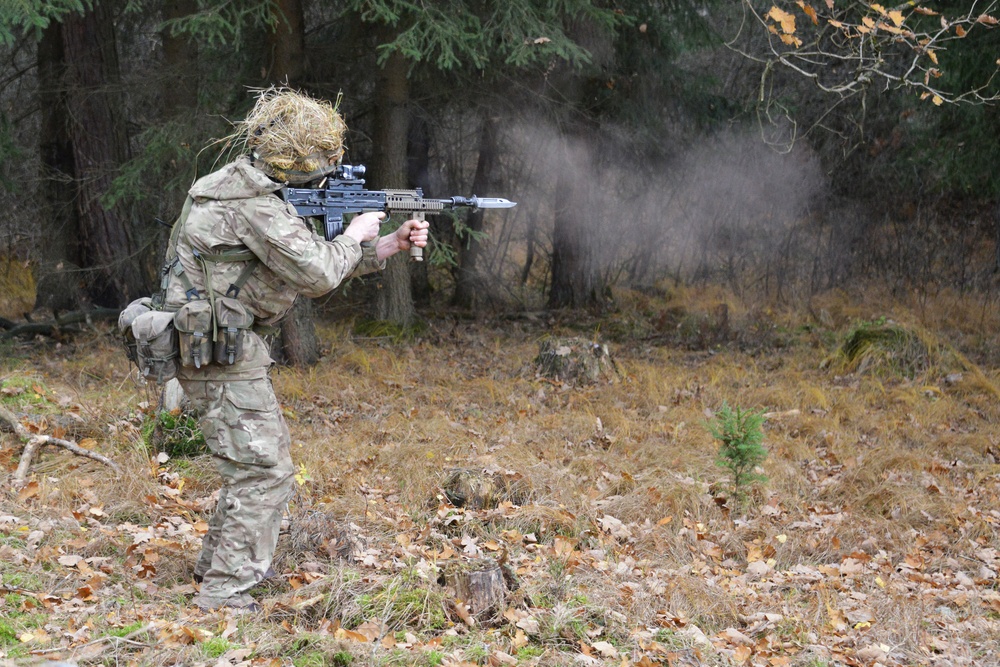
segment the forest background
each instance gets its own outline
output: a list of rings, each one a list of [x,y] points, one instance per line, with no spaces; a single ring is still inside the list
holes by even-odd
[[[0,657],[23,663],[58,657],[87,664],[348,665],[586,664],[819,666],[992,664],[998,660],[1000,443],[1000,353],[997,69],[1000,45],[995,2],[907,4],[657,0],[438,0],[17,0],[0,3],[0,419],[5,486],[0,499]],[[391,261],[385,273],[350,283],[325,299],[299,300],[281,332],[283,365],[272,374],[296,446],[297,488],[273,581],[257,593],[266,612],[253,620],[192,611],[190,569],[218,484],[189,414],[158,410],[158,392],[131,374],[108,323],[127,301],[154,291],[168,232],[191,182],[235,155],[219,141],[253,104],[254,90],[283,83],[337,102],[349,128],[347,162],[367,164],[370,187],[422,188],[427,196],[504,196],[519,203],[513,210],[437,216],[427,262]],[[765,418],[767,458],[746,469],[754,488],[735,488],[715,463],[710,423],[728,403]],[[608,342],[617,362],[591,380],[547,375],[537,343],[560,334],[556,357],[583,341]],[[455,572],[487,561],[504,566],[504,604],[479,615],[456,595]],[[69,437],[119,469],[50,448],[32,461],[23,444]],[[455,491],[464,473],[478,477],[479,501]]]
[[[993,295],[998,186],[989,166],[997,154],[995,96],[997,37],[988,6],[970,2],[940,14],[928,5],[903,13],[854,2],[828,11],[735,2],[370,2],[240,1],[99,2],[34,0],[4,5],[2,17],[2,213],[0,219],[6,273],[30,260],[41,306],[63,310],[119,306],[154,288],[165,242],[189,184],[235,154],[219,142],[253,103],[252,89],[285,83],[339,103],[349,128],[347,161],[369,165],[369,187],[422,187],[429,197],[465,193],[507,196],[521,204],[509,214],[437,217],[430,263],[409,267],[392,261],[371,317],[405,326],[414,322],[413,304],[496,311],[611,305],[613,288],[644,289],[671,284],[721,284],[739,294],[802,304],[818,293],[874,282],[894,293],[952,291]]]

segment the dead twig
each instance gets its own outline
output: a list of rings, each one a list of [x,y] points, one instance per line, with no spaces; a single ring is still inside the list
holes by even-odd
[[[63,448],[77,455],[86,457],[105,464],[120,473],[121,469],[114,461],[100,454],[83,448],[73,442],[46,435],[31,434],[20,422],[12,412],[0,405],[0,423],[8,425],[25,444],[18,467],[13,478],[13,483],[19,485],[26,481],[32,460],[38,449],[46,445],[55,445]]]
[[[48,649],[43,649],[32,651],[36,655],[44,655],[52,653],[64,653],[68,652],[72,655],[78,653],[85,648],[105,643],[122,643],[145,648],[150,648],[153,644],[135,641],[131,638],[147,633],[155,631],[156,627],[154,623],[149,623],[138,629],[121,637],[112,635],[104,636],[88,642],[74,646],[68,647],[59,647]]]

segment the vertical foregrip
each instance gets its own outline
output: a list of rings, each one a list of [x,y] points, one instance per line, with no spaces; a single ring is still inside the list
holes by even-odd
[[[423,248],[411,244],[409,251],[411,261],[418,262],[423,262]],[[423,211],[413,213],[413,219],[422,221],[426,218]]]

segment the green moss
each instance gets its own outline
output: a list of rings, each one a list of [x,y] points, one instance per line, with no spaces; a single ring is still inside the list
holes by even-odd
[[[25,596],[15,593],[8,593],[4,598],[6,605],[7,609],[13,608],[20,609]],[[7,615],[10,615],[9,611]]]
[[[107,634],[111,636],[120,637],[125,637],[143,628],[145,624],[140,622],[136,622],[125,626],[112,628],[108,629]]]
[[[0,575],[0,579],[4,585],[17,588],[22,588],[31,591],[42,590],[45,586],[41,578],[36,575],[24,572],[13,571],[11,572],[4,572]]]
[[[354,657],[351,653],[344,651],[340,651],[331,655],[331,663],[332,667],[348,667],[354,663]]]
[[[212,659],[217,659],[235,646],[226,639],[221,637],[213,637],[203,643],[201,647],[206,656]]]
[[[520,648],[517,651],[516,657],[520,660],[528,660],[539,657],[544,654],[545,650],[543,647],[527,645]]]
[[[477,644],[469,646],[464,649],[465,658],[469,661],[479,664],[485,663],[490,658],[490,652],[488,646],[482,643],[477,643]]]
[[[7,620],[0,620],[0,646],[8,646],[18,644],[18,636],[16,628]]]
[[[29,405],[38,406],[49,402],[48,397],[51,393],[47,386],[37,378],[29,376],[21,376],[15,375],[0,382],[0,403],[15,405]]]
[[[323,652],[317,651],[310,651],[296,657],[292,661],[294,667],[328,667],[327,657]],[[328,664],[336,664],[332,662]]]
[[[439,630],[448,626],[444,610],[444,596],[440,591],[430,590],[426,582],[418,577],[409,576],[405,573],[389,581],[386,587],[374,593],[360,596],[357,601],[361,612],[360,619],[376,617],[383,619],[390,628],[419,628],[423,630]]]

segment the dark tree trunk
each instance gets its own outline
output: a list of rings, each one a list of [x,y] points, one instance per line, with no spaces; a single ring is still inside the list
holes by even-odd
[[[397,52],[392,54],[376,75],[372,173],[372,180],[376,188],[407,188],[407,142],[409,122],[409,83],[407,75],[407,63],[404,57]],[[405,327],[413,323],[416,316],[411,289],[411,280],[408,253],[398,253],[389,259],[382,277],[382,284],[375,301],[375,319],[386,321]]]
[[[161,31],[161,35],[164,64],[161,87],[161,109],[164,119],[180,113],[194,110],[197,106],[197,74],[198,44],[186,35],[173,35],[171,29],[167,28]],[[167,20],[183,18],[195,13],[198,9],[196,0],[164,0],[163,9],[163,18]]]
[[[579,307],[593,304],[595,299],[594,284],[588,246],[588,235],[586,231],[586,207],[582,205],[582,200],[586,195],[566,170],[561,170],[557,178],[555,195],[556,199],[554,219],[552,264],[551,268],[552,280],[548,303],[548,308]],[[568,139],[563,138],[564,148],[567,154],[567,162],[571,159],[567,145]]]
[[[302,367],[311,366],[319,361],[319,344],[314,323],[314,309],[312,300],[302,296],[298,296],[292,309],[281,323],[281,330],[280,339],[276,340],[272,348],[272,356],[276,362],[289,365]]]
[[[91,10],[82,15],[68,14],[62,25],[63,46],[67,71],[67,87],[71,121],[69,127],[77,179],[77,210],[79,214],[83,264],[94,271],[91,294],[98,305],[119,306],[150,291],[143,273],[139,245],[136,240],[133,218],[120,205],[104,206],[100,199],[108,193],[119,166],[127,160],[129,152],[113,17],[107,2],[97,1]]]
[[[42,219],[46,221],[45,242],[39,244],[45,264],[56,265],[63,260],[75,265],[80,264],[79,223],[75,202],[73,149],[69,134],[69,112],[64,91],[65,61],[60,23],[52,22],[43,32],[37,51],[38,77],[38,101],[41,113],[39,150],[42,166],[40,200],[42,207]]]
[[[526,237],[526,255],[524,264],[521,273],[521,284],[525,285],[529,279],[534,262],[536,241],[535,240],[535,226],[528,223]]]
[[[469,233],[467,238],[459,240],[458,269],[453,304],[461,308],[476,309],[480,304],[478,298],[484,295],[486,286],[479,274],[479,260],[482,255],[482,244],[474,237],[483,230],[484,213],[481,209],[467,213],[466,224]],[[479,143],[479,154],[472,189],[473,193],[483,195],[492,191],[497,157],[497,134],[495,121],[487,110],[483,115]]]
[[[301,0],[275,0],[272,6],[272,14],[275,24],[273,30],[268,32],[267,38],[268,56],[268,81],[273,84],[295,85],[302,80],[307,68],[305,59],[304,14]]]
[[[301,0],[278,0],[272,9],[275,21],[274,30],[268,33],[267,43],[269,68],[267,73],[268,82],[275,85],[297,85],[307,72],[304,56],[304,22]],[[277,361],[295,366],[311,366],[319,360],[319,344],[315,324],[315,311],[311,299],[301,296],[296,299],[291,311],[280,323],[280,335],[273,346],[272,353]]]
[[[430,185],[430,159],[431,137],[430,127],[425,117],[411,118],[407,154],[407,183],[415,187],[421,188],[425,196],[432,196]],[[429,264],[426,260],[422,262],[411,262],[411,289],[415,303],[424,305],[429,304],[432,292],[427,268]],[[437,235],[442,224],[446,224],[444,216],[429,216],[432,234]]]

